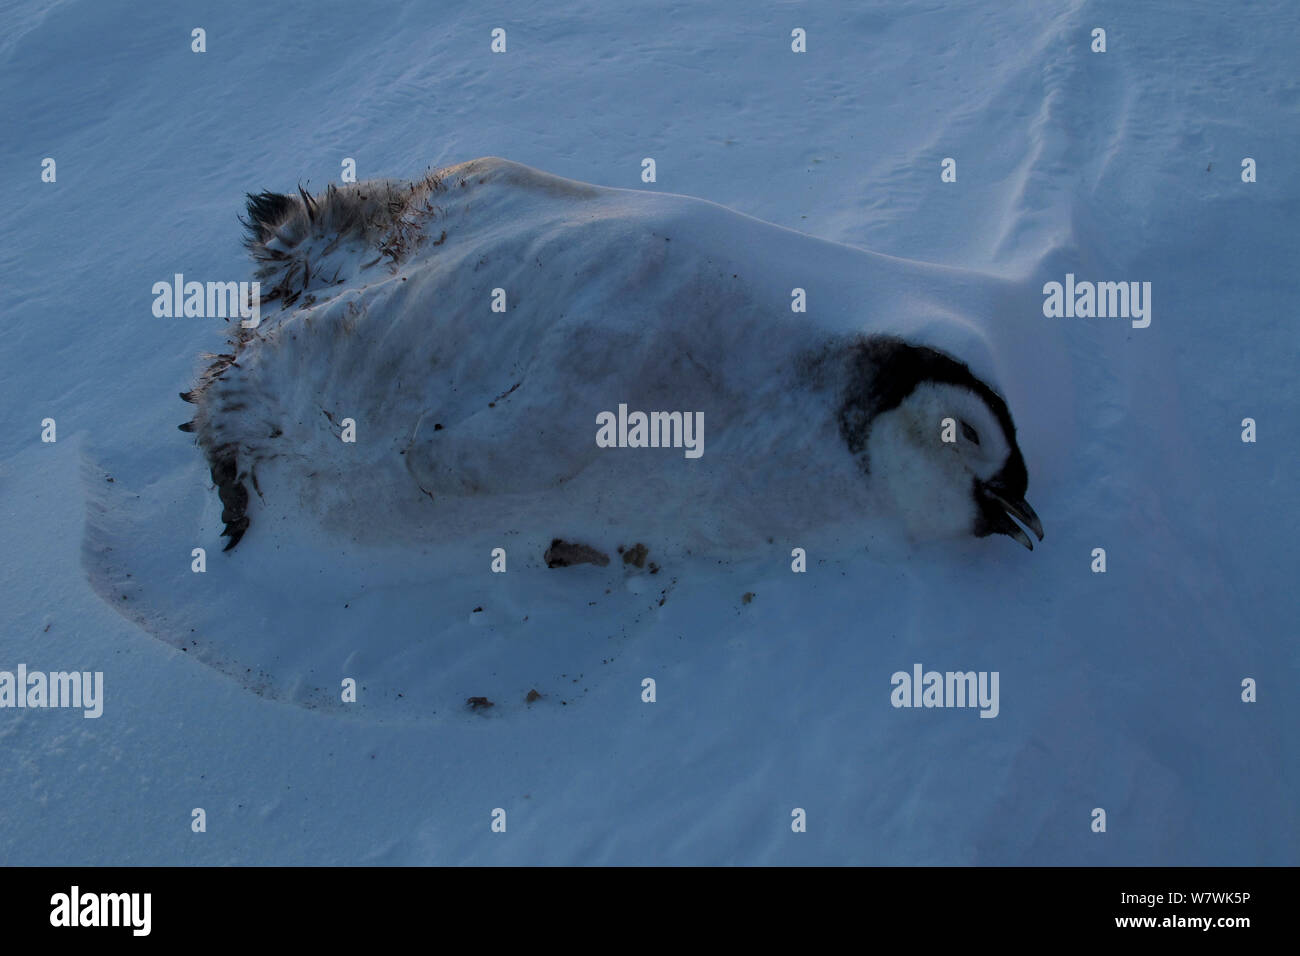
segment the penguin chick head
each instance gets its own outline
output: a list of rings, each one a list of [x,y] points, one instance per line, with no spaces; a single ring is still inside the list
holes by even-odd
[[[852,364],[854,383],[841,413],[841,428],[847,442],[876,486],[916,537],[929,538],[1007,534],[1032,551],[1033,545],[1025,527],[1042,540],[1044,533],[1040,520],[1025,499],[1028,475],[1005,402],[963,364],[939,352],[888,338],[861,344]]]

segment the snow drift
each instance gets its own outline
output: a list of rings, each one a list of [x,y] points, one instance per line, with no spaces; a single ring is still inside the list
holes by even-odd
[[[0,497],[6,614],[0,666],[105,672],[104,716],[7,711],[0,723],[0,859],[7,863],[615,863],[1294,865],[1300,857],[1297,618],[1294,450],[1300,442],[1294,259],[1300,192],[1285,168],[1300,149],[1294,62],[1300,34],[1293,4],[822,4],[798,11],[782,2],[664,8],[652,0],[597,7],[383,5],[358,31],[355,14],[310,3],[144,6],[14,3],[0,53],[8,119],[0,308],[7,321],[0,379]],[[253,536],[221,556],[221,506],[189,437],[177,433],[200,351],[222,351],[223,322],[152,317],[148,290],[160,278],[246,278],[236,218],[246,189],[336,181],[345,156],[367,177],[397,176],[483,154],[500,154],[583,181],[686,194],[830,240],[771,286],[782,304],[795,284],[809,289],[808,323],[871,321],[842,291],[906,317],[926,297],[980,319],[1032,473],[1032,498],[1050,533],[1036,553],[978,540],[885,562],[874,551],[810,552],[807,574],[791,574],[789,549],[774,544],[728,563],[646,566],[524,567],[506,535],[510,572],[492,575],[490,552],[363,546],[294,519],[295,502],[253,495]],[[923,667],[1000,672],[1000,714],[890,708],[890,674]],[[1152,325],[1043,317],[1044,283],[1078,277],[1152,282]],[[905,286],[839,244],[976,270],[913,269]],[[510,31],[510,53],[490,54],[486,26],[497,17]],[[488,832],[493,807],[510,810],[509,834]],[[188,810],[209,809],[209,833],[190,833]],[[638,162],[656,156],[660,182],[641,184]],[[337,702],[345,677],[361,684],[357,706]],[[875,286],[821,258],[876,270]],[[208,28],[209,54],[190,52],[193,26]],[[37,181],[42,157],[58,159],[58,182]],[[808,29],[808,54],[788,50],[793,26]],[[58,443],[37,441],[43,418],[58,419]],[[790,833],[791,808],[808,810],[808,832]],[[208,548],[207,573],[190,572],[195,547]],[[1089,570],[1095,547],[1107,548],[1108,573]],[[1259,680],[1258,703],[1240,700],[1245,677]],[[1240,441],[1244,417],[1258,421],[1258,443]],[[1108,832],[1089,829],[1096,806],[1109,811]],[[658,703],[641,701],[644,678],[658,679]],[[944,157],[958,162],[957,182],[939,180]],[[1106,54],[1089,49],[1098,26],[1110,37]],[[1243,158],[1258,161],[1257,182],[1242,182]]]
[[[753,220],[700,200],[588,186],[495,158],[452,166],[410,184],[364,183],[300,199],[265,193],[250,201],[250,242],[267,303],[284,305],[255,329],[240,329],[231,354],[218,357],[185,398],[200,406],[193,422],[223,502],[224,535],[241,541],[253,511],[304,511],[353,542],[454,544],[478,550],[481,536],[510,532],[534,559],[553,537],[577,537],[612,549],[611,534],[649,541],[660,554],[694,550],[726,555],[778,537],[807,539],[828,526],[868,542],[864,519],[887,519],[890,501],[872,497],[838,434],[839,394],[856,385],[839,363],[856,337],[885,334],[942,349],[996,384],[998,370],[987,333],[1009,313],[1005,283],[834,245]],[[631,418],[655,416],[645,450],[612,454],[601,447],[600,423],[625,443]]]

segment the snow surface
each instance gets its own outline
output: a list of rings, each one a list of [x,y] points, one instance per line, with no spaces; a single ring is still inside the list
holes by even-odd
[[[1296,483],[1285,478],[1297,441],[1295,270],[1298,15],[1293,5],[1059,3],[967,5],[755,4],[375,5],[359,23],[352,7],[171,4],[165,11],[76,1],[11,5],[0,50],[5,118],[0,465],[5,609],[0,668],[104,670],[106,713],[0,710],[0,863],[883,863],[1296,864],[1297,824]],[[309,523],[290,523],[219,555],[215,497],[192,439],[176,430],[201,352],[222,348],[220,320],[153,318],[151,286],[178,271],[196,279],[248,278],[236,217],[245,191],[325,186],[351,155],[362,177],[414,178],[429,168],[493,153],[579,181],[701,198],[809,235],[794,269],[846,319],[861,288],[895,311],[908,301],[959,303],[988,329],[988,356],[1015,416],[1047,538],[1032,555],[1001,537],[891,555],[811,552],[808,574],[792,575],[785,543],[724,564],[680,561],[652,576],[620,566],[488,571],[488,554],[349,546]],[[998,670],[1001,714],[891,708],[889,675],[919,662],[934,670]],[[1153,324],[1042,317],[1040,287],[1070,271],[1082,279],[1151,281]],[[862,256],[833,242],[935,264],[881,267],[896,285],[842,273]],[[790,286],[759,248],[729,251],[776,289]],[[335,704],[343,676],[362,684],[360,705]],[[208,573],[188,573],[192,546],[209,548]],[[658,183],[639,182],[641,157],[657,159]],[[940,183],[939,161],[957,158],[958,183]],[[1240,702],[1242,678],[1259,680],[1259,703]],[[508,29],[508,53],[488,51],[494,26]],[[190,53],[192,27],[207,29],[208,54]],[[794,26],[808,30],[809,53],[789,52]],[[1107,28],[1108,52],[1089,52],[1092,27]],[[58,183],[38,181],[44,156],[58,160]],[[1259,422],[1258,444],[1240,442],[1243,417]],[[191,808],[207,809],[208,832],[190,832]],[[790,832],[793,807],[808,810],[808,833]],[[1096,546],[1107,548],[1109,572],[1088,571]],[[44,417],[58,420],[58,442],[39,442]],[[495,807],[510,814],[506,835],[488,829]],[[1107,833],[1090,832],[1092,808],[1108,810]],[[1259,182],[1240,181],[1244,156],[1259,162]],[[657,703],[640,701],[645,676],[658,681]],[[481,694],[497,706],[471,713],[462,700]]]

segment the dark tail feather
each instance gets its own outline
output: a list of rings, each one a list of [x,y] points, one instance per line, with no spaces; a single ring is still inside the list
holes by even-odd
[[[317,208],[315,203],[311,196],[299,185],[298,190],[302,198],[310,222],[314,223]]]
[[[249,495],[240,478],[234,451],[231,446],[223,446],[212,453],[210,469],[212,480],[216,484],[223,507],[221,518],[226,525],[220,537],[229,537],[229,541],[223,550],[228,552],[239,543],[250,524],[246,511],[249,499]]]
[[[265,191],[258,194],[247,194],[246,217],[239,217],[247,232],[245,245],[250,246],[260,245],[272,237],[277,227],[287,219],[296,207],[296,202],[291,196]]]
[[[245,516],[227,524],[221,535],[223,537],[229,536],[230,540],[223,549],[223,552],[233,549],[239,542],[242,538],[249,525],[249,519]]]

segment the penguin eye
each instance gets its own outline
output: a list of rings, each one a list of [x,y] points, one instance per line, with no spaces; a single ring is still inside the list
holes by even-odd
[[[963,421],[960,424],[964,437],[978,446],[980,443],[977,432],[968,424]]]

